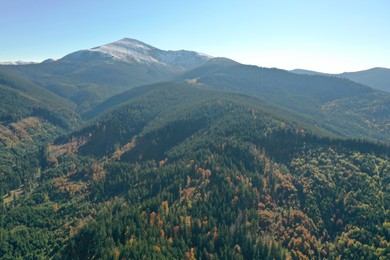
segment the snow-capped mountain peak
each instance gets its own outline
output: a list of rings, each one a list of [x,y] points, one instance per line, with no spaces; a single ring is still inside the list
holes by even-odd
[[[134,39],[124,38],[124,39],[111,43],[90,49],[89,51],[101,53],[118,61],[129,63],[135,63],[133,62],[152,64],[157,63],[161,65],[176,66],[186,68],[194,67],[208,60],[213,57],[198,52],[182,50],[178,51],[167,51],[159,49]]]
[[[100,52],[110,56],[115,59],[120,61],[127,62],[145,62],[147,63],[152,62],[156,62],[158,61],[152,58],[149,53],[152,49],[154,48],[136,40],[126,38],[121,40],[94,48],[90,49],[90,51]]]

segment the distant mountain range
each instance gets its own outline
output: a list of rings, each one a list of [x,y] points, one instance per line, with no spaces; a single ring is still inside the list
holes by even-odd
[[[32,64],[15,66],[9,65],[0,66],[0,70],[12,74],[16,75],[31,81],[55,93],[60,96],[71,100],[77,104],[80,110],[84,110],[98,103],[111,95],[116,94],[133,87],[157,82],[165,80],[172,76],[185,70],[194,68],[202,64],[211,58],[210,56],[192,51],[167,51],[161,50],[136,40],[126,38],[113,43],[90,49],[78,51],[70,54],[58,60],[47,60],[39,64]]]
[[[0,65],[24,65],[33,64],[37,64],[37,62],[21,61],[7,61],[3,62],[0,62]]]
[[[338,74],[330,74],[319,72],[309,70],[297,69],[291,71],[291,72],[301,74],[331,76],[339,77],[349,79],[356,82],[381,90],[385,91],[390,92],[390,69],[377,67],[366,70],[354,72],[346,72]]]
[[[300,75],[283,70],[264,68],[240,64],[229,59],[213,59],[201,66],[180,75],[178,79],[200,85],[208,86],[216,89],[260,97],[267,101],[300,115],[306,119],[300,119],[332,133],[344,136],[368,137],[383,140],[390,141],[389,129],[390,117],[390,94],[369,87],[343,78],[317,75]]]
[[[337,75],[323,74],[311,71],[296,70],[292,73],[284,70],[245,65],[226,58],[214,58],[208,55],[192,51],[165,51],[136,40],[126,38],[119,41],[93,48],[72,53],[58,60],[47,60],[39,64],[13,65],[0,65],[0,73],[31,83],[66,101],[66,112],[71,106],[71,112],[87,119],[91,119],[119,104],[126,102],[129,97],[127,91],[135,87],[167,81],[182,83],[261,98],[264,105],[307,124],[317,127],[332,134],[386,141],[390,141],[390,111],[390,94],[371,88],[367,82],[374,82],[375,77],[385,87],[387,69],[375,69],[363,72],[347,73]],[[44,94],[39,98],[47,96]]]

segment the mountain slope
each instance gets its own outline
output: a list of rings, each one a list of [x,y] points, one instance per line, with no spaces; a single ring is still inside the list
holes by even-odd
[[[352,72],[346,72],[339,74],[330,74],[313,71],[300,69],[296,69],[291,71],[291,72],[299,74],[332,76],[333,77],[347,78],[351,80],[371,87],[380,90],[390,92],[390,69],[385,68],[381,68],[372,68],[367,70]]]
[[[1,98],[0,109],[0,191],[0,196],[25,184],[26,189],[31,189],[40,171],[40,158],[41,148],[54,139],[59,135],[71,130],[77,129],[81,124],[81,120],[79,116],[75,111],[76,108],[74,104],[54,94],[46,89],[23,79],[7,74],[0,72],[0,94]]]
[[[134,39],[125,38],[116,42],[90,49],[89,51],[99,52],[112,58],[118,60],[128,63],[132,63],[136,62],[139,63],[160,64],[166,66],[172,66],[183,69],[188,69],[196,67],[202,64],[211,58],[210,56],[192,51],[187,51],[183,50],[179,51],[164,51]]]
[[[76,106],[67,100],[62,98],[43,88],[24,79],[5,73],[0,72],[0,91],[2,95],[2,101],[0,105],[0,120],[11,122],[29,116],[39,116],[56,124],[64,128],[73,128],[79,124],[79,117],[75,112]]]
[[[79,150],[86,153],[98,155],[102,155],[109,151],[113,152],[118,145],[122,146],[138,132],[150,131],[156,127],[155,125],[166,123],[171,117],[175,118],[184,113],[197,107],[208,106],[214,102],[219,102],[223,103],[227,100],[235,100],[235,104],[244,103],[250,105],[262,107],[263,111],[270,111],[281,118],[290,115],[290,118],[295,118],[293,114],[276,107],[258,98],[252,98],[247,96],[232,94],[209,90],[201,87],[195,87],[191,85],[168,82],[152,85],[139,87],[120,95],[114,97],[108,100],[109,105],[102,107],[97,111],[90,112],[95,115],[102,114],[96,118],[91,122],[100,121],[100,123],[92,123],[90,127],[85,128],[82,135],[86,137],[90,136],[88,142]],[[186,122],[190,125],[198,124],[194,122]],[[124,126],[131,126],[125,130]]]
[[[262,97],[269,101],[292,110],[308,117],[315,121],[317,126],[342,136],[366,137],[389,142],[389,122],[390,118],[387,107],[390,97],[387,93],[378,91],[352,81],[335,77],[312,75],[300,75],[277,69],[269,69],[220,61],[216,63],[211,61],[200,67],[184,73],[176,79],[223,90],[252,95]],[[354,114],[351,122],[349,112],[333,107],[337,104],[345,104],[352,109],[361,106],[359,99],[365,100],[364,107]]]
[[[138,93],[111,110],[106,111],[87,127],[60,139],[47,149],[47,159],[53,162],[44,167],[40,185],[32,194],[25,197],[19,207],[8,208],[4,216],[7,226],[1,231],[5,238],[0,241],[4,254],[0,257],[47,256],[66,258],[224,258],[259,259],[320,258],[389,257],[388,245],[389,173],[389,146],[362,141],[331,139],[312,129],[264,110],[260,99],[208,90],[197,86],[165,83],[151,86],[145,93]],[[43,242],[31,245],[34,240]]]
[[[125,146],[130,142],[141,142],[139,145],[142,149],[159,156],[148,159],[160,160],[167,156],[170,149],[175,146],[175,141],[168,138],[178,138],[177,143],[182,143],[185,138],[192,137],[196,133],[204,131],[207,135],[212,131],[223,131],[217,128],[211,130],[207,128],[225,122],[230,126],[242,128],[237,132],[241,133],[246,128],[245,133],[260,141],[262,137],[270,138],[274,130],[279,129],[281,134],[289,135],[284,131],[288,129],[293,143],[293,136],[297,134],[303,138],[324,138],[325,144],[330,135],[312,126],[303,124],[294,114],[288,114],[280,108],[271,105],[262,99],[238,94],[215,91],[203,87],[168,82],[137,88],[125,93],[126,101],[121,100],[118,104],[108,110],[103,111],[88,126],[76,133],[71,133],[86,140],[78,150],[80,154],[89,155],[100,157],[115,153],[117,149]],[[288,146],[284,146],[285,152],[281,150],[277,160],[284,160],[287,155]],[[260,128],[255,131],[263,131],[268,127],[271,132],[256,133],[251,131],[250,127]],[[226,131],[231,134],[235,134],[234,130],[226,128],[221,136],[225,135]],[[57,143],[64,142],[68,137],[57,139]],[[170,130],[173,123],[177,124],[175,131]],[[252,126],[257,122],[263,125],[266,121],[269,126],[261,125]],[[180,128],[184,133],[172,134]],[[148,150],[148,146],[152,143],[154,148]],[[130,150],[137,150],[133,146]],[[139,160],[135,156],[133,160]],[[272,150],[270,145],[268,151]]]
[[[76,129],[81,125],[81,120],[75,112],[75,106],[70,102],[41,87],[30,82],[11,75],[0,72],[0,94],[1,98],[0,109],[0,196],[24,185],[26,190],[31,189],[40,173],[40,152],[41,147],[67,131]],[[10,197],[5,200],[11,200],[14,198]]]
[[[100,157],[103,165],[95,166],[92,177],[86,176],[83,180],[90,183],[91,196],[98,201],[109,201],[117,196],[127,198],[106,210],[116,212],[111,214],[104,210],[75,237],[75,241],[64,250],[69,256],[102,257],[110,252],[109,239],[104,239],[105,247],[95,247],[96,239],[102,225],[107,226],[107,236],[118,242],[118,255],[135,258],[138,253],[153,256],[182,257],[193,249],[193,254],[199,257],[210,254],[220,257],[234,253],[250,259],[256,256],[255,248],[262,248],[257,254],[268,251],[266,244],[259,243],[263,238],[287,249],[287,253],[277,250],[270,254],[290,254],[295,258],[315,256],[329,257],[342,255],[348,259],[353,254],[385,256],[390,253],[381,246],[364,253],[364,244],[373,245],[373,237],[378,234],[383,242],[387,240],[383,226],[386,222],[386,210],[390,205],[378,195],[382,190],[387,197],[389,193],[375,178],[387,183],[389,176],[389,147],[366,142],[331,139],[313,130],[263,110],[261,101],[240,95],[216,92],[197,87],[167,84],[151,86],[147,92],[132,97],[126,102],[106,112],[87,128],[72,137],[88,140],[78,148],[78,155]],[[134,230],[146,230],[141,232],[128,233],[123,240],[134,238],[133,243],[144,243],[150,246],[157,245],[164,249],[155,251],[149,248],[134,250],[114,234],[118,228],[124,233],[127,225]],[[351,240],[359,245],[351,252],[346,243]],[[178,247],[184,249],[181,254],[174,249]],[[373,206],[369,209],[365,207],[366,202]],[[169,237],[176,241],[169,245]],[[208,232],[214,235],[208,240]],[[371,188],[364,188],[371,183]],[[155,235],[161,239],[154,240]],[[368,232],[359,233],[363,229]]]
[[[356,82],[358,82],[377,89],[385,91],[390,92],[390,69],[384,68],[374,68],[370,69],[356,72],[347,72],[339,74],[339,76],[347,78]]]
[[[191,51],[164,51],[138,41],[130,39],[122,39],[122,40],[91,49],[79,51],[68,55],[56,61],[45,62],[38,64],[11,66],[0,66],[0,71],[4,71],[29,80],[59,95],[72,101],[78,105],[80,111],[86,110],[100,101],[124,90],[137,86],[161,81],[177,73],[200,65],[207,61],[210,57],[206,55]]]

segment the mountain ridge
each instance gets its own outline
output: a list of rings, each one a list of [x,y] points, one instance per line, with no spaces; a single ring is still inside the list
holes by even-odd
[[[49,90],[60,96],[68,99],[75,103],[80,111],[87,110],[110,96],[130,89],[134,87],[163,81],[176,74],[203,64],[212,57],[193,51],[164,51],[136,40],[126,38],[121,40],[90,49],[77,51],[69,54],[55,61],[51,60],[37,64],[21,65],[16,66],[10,65],[1,65],[0,70],[28,80]]]
[[[179,75],[175,80],[190,82],[225,91],[250,95],[259,96],[269,101],[310,117],[318,123],[315,124],[341,136],[355,136],[375,139],[389,142],[389,123],[390,118],[387,104],[390,99],[390,94],[344,78],[332,77],[320,75],[300,75],[276,68],[264,68],[256,66],[232,63],[227,61],[223,64],[212,64],[212,60],[199,67]]]
[[[300,69],[295,69],[290,71],[290,72],[299,74],[320,75],[326,76],[346,78],[355,82],[363,84],[382,91],[390,92],[390,69],[382,67],[374,67],[369,69],[359,71],[351,72],[346,72],[335,74],[319,72],[310,70]]]
[[[77,107],[77,111],[88,118],[102,110],[108,110],[110,104],[115,104],[120,101],[126,101],[126,97],[117,97],[116,101],[109,99],[136,87],[170,81],[178,81],[226,91],[261,97],[277,105],[309,117],[318,126],[341,136],[360,137],[384,141],[389,140],[387,123],[389,119],[386,108],[388,94],[382,94],[367,86],[344,78],[334,77],[329,77],[325,75],[300,75],[276,68],[266,68],[250,65],[241,64],[235,61],[221,57],[214,58],[210,56],[190,51],[164,51],[143,42],[127,38],[96,47],[71,53],[58,60],[45,62],[39,64],[12,66],[0,66],[0,70],[10,74],[14,74],[44,88],[74,103]]]
[[[156,64],[168,66],[176,66],[181,67],[184,69],[192,68],[208,60],[213,57],[208,55],[194,51],[180,50],[175,51],[171,50],[162,50],[135,39],[127,38],[120,39],[121,40],[106,44],[100,46],[70,54],[61,59],[67,60],[71,58],[76,54],[80,52],[81,54],[87,52],[97,52],[103,56],[127,63],[135,63]]]

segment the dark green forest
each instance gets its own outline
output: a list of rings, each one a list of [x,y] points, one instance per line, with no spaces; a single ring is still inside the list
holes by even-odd
[[[115,59],[108,54],[91,49],[72,53],[58,60],[26,65],[0,65],[0,259],[390,259],[390,94],[353,81],[329,75],[299,75],[283,70],[244,65],[225,58],[215,58],[188,51],[164,51],[132,39],[124,39],[119,43],[135,52],[139,47],[149,62]]]
[[[27,258],[82,259],[100,258],[105,259],[173,258],[182,259],[330,259],[339,257],[347,259],[385,259],[390,257],[390,173],[389,146],[385,143],[336,137],[326,132],[290,118],[284,113],[279,113],[261,99],[211,90],[186,84],[166,83],[151,86],[142,91],[138,89],[124,101],[88,122],[87,126],[72,132],[62,130],[48,121],[27,131],[32,138],[29,142],[14,141],[14,145],[2,148],[2,154],[12,154],[15,167],[2,173],[2,193],[0,255],[3,259]],[[23,194],[13,192],[23,183]],[[50,133],[49,127],[57,128]]]

